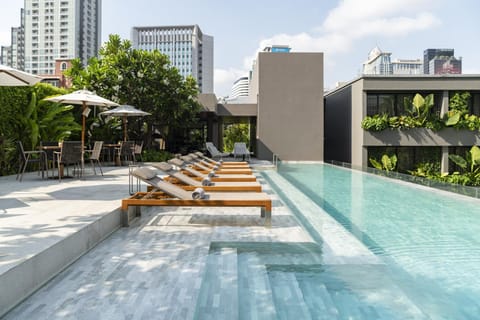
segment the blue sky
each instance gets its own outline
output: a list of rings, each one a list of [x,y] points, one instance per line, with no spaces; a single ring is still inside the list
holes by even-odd
[[[341,1],[309,0],[284,1],[258,0],[229,1],[225,0],[178,0],[174,1],[152,0],[103,0],[102,41],[106,40],[111,33],[119,34],[123,38],[130,39],[130,29],[134,26],[198,24],[203,32],[214,37],[215,90],[217,96],[228,95],[233,81],[247,73],[257,52],[267,44],[289,44],[293,51],[302,52],[319,51],[325,53],[325,88],[333,88],[337,82],[350,80],[358,76],[370,50],[377,45],[381,50],[392,52],[392,59],[410,59],[423,58],[423,50],[427,48],[455,48],[455,56],[463,58],[463,73],[480,74],[480,20],[478,16],[480,4],[477,0],[345,0]],[[24,0],[0,0],[1,5],[0,20],[0,44],[9,45],[9,27],[19,25],[19,12]]]

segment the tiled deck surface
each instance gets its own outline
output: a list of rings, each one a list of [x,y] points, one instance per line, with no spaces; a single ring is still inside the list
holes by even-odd
[[[55,277],[5,316],[5,319],[195,319],[197,299],[202,287],[202,279],[208,264],[208,254],[213,242],[314,243],[313,239],[299,224],[291,212],[262,178],[258,179],[273,199],[272,228],[264,228],[259,208],[192,208],[156,207],[142,209],[142,218],[131,227],[118,229],[120,200],[128,195],[128,168],[113,168],[106,168],[105,176],[88,176],[83,180],[70,179],[62,182],[40,180],[35,174],[28,174],[20,184],[14,177],[0,177],[0,276],[42,251],[51,250],[56,260],[66,255],[73,261],[77,256],[70,254],[72,244],[60,246],[56,245],[63,239],[85,233],[98,241],[109,227],[113,233],[97,245],[88,243],[81,246],[96,246]],[[322,261],[329,263],[378,263],[377,259],[331,219],[326,216],[321,237],[326,237],[322,249]],[[229,319],[232,312],[227,306],[218,305],[224,297],[218,292],[217,302],[213,301],[211,305],[219,310],[216,319]],[[8,284],[2,283],[0,277],[0,302],[9,295]],[[99,219],[108,221],[91,227]],[[23,274],[24,279],[30,280],[31,274]],[[304,205],[311,206],[306,199]],[[232,262],[228,259],[224,263]]]

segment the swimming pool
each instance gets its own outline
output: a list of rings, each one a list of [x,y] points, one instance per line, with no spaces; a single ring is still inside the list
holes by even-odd
[[[385,263],[385,271],[381,274],[398,287],[399,292],[410,300],[421,313],[409,314],[411,318],[444,319],[479,319],[480,312],[480,201],[448,193],[406,183],[393,181],[385,178],[324,164],[282,164],[277,172],[315,202],[363,243]],[[306,220],[298,210],[299,220],[307,222],[307,229],[315,232],[311,214]],[[296,199],[284,199],[295,205]],[[350,283],[344,282],[344,289],[349,289]],[[365,277],[366,281],[372,281],[371,277]]]

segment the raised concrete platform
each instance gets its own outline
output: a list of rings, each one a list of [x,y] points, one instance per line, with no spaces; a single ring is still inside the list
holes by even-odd
[[[36,173],[25,173],[22,182],[18,182],[13,175],[0,178],[0,316],[20,302],[121,226],[120,200],[128,195],[128,167],[105,167],[104,176],[91,174],[87,167],[85,179],[64,179],[60,182],[55,179],[42,180]]]

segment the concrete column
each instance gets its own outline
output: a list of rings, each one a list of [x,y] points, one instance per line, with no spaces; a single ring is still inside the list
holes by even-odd
[[[446,146],[442,147],[441,164],[441,173],[448,173],[449,164],[449,160],[448,155],[449,157],[448,147],[444,147]]]
[[[444,92],[443,90],[442,105],[441,103],[440,117],[442,117],[448,112],[449,108],[449,91],[445,90]]]
[[[448,147],[444,146],[443,148],[442,146],[441,165],[441,173],[448,173],[449,163],[449,158]],[[449,108],[449,94],[448,90],[444,90],[443,93],[441,108],[440,113],[440,117],[442,117],[448,112]]]
[[[253,152],[254,155],[256,155],[256,117],[250,117],[249,120],[249,135],[250,147],[250,151]]]
[[[217,138],[215,142],[214,140],[214,144],[217,146],[218,150],[223,151],[223,144],[224,126],[224,122],[222,117],[220,117],[218,118],[217,129]]]

